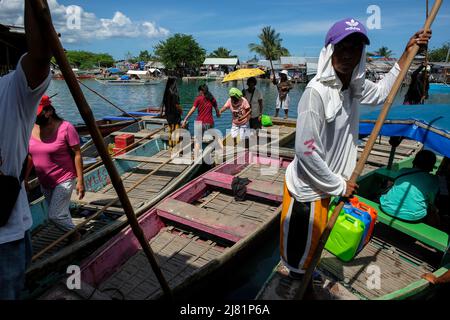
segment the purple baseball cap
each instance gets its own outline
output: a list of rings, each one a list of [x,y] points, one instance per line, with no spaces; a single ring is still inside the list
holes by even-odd
[[[365,43],[368,45],[370,44],[370,40],[367,36],[367,31],[363,24],[359,21],[355,19],[351,18],[347,18],[337,22],[331,27],[327,33],[325,41],[325,45],[326,47],[329,43],[336,44],[349,35],[355,33],[359,33],[363,35],[365,39]]]

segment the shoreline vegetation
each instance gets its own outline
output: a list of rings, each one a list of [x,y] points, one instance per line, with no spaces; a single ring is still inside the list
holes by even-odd
[[[154,63],[164,66],[164,73],[171,76],[184,77],[196,77],[201,76],[202,66],[205,58],[235,58],[240,59],[229,48],[220,47],[208,53],[196,40],[192,35],[178,33],[161,41],[153,47],[153,51],[142,50],[135,56],[129,51],[124,54],[124,59],[116,60],[110,53],[97,53],[80,50],[65,50],[71,67],[86,71],[103,69],[114,67],[118,67],[125,72],[130,69],[144,69],[145,64]],[[266,76],[274,72],[274,63],[282,57],[287,57],[291,55],[288,48],[283,47],[283,40],[278,32],[270,26],[265,26],[258,36],[259,43],[248,43],[249,50],[256,55],[248,61],[242,61],[238,64],[248,67],[258,67],[266,70]],[[373,61],[380,60],[392,63],[396,61],[391,50],[384,45],[378,49],[367,53],[367,61]],[[445,62],[450,47],[450,43],[446,42],[439,47],[430,48],[428,52],[428,62]],[[267,66],[258,66],[258,59],[265,59],[271,63]],[[229,72],[230,66],[220,66],[221,71]]]

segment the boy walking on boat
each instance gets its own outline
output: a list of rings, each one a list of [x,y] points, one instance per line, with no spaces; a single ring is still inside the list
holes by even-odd
[[[289,270],[292,278],[301,279],[311,261],[321,235],[326,226],[328,206],[332,195],[348,197],[355,193],[357,185],[348,181],[356,164],[359,121],[358,104],[375,105],[382,104],[387,97],[400,71],[405,65],[406,56],[415,44],[426,45],[432,33],[418,32],[410,39],[402,56],[386,76],[377,84],[365,79],[365,46],[370,43],[365,27],[357,20],[349,18],[335,23],[327,33],[324,46],[320,54],[317,74],[308,84],[298,106],[298,113],[295,149],[296,155],[286,171],[281,227],[280,253],[282,261]]]
[[[16,70],[0,78],[0,177],[1,181],[0,240],[0,300],[11,299],[18,299],[24,284],[25,272],[31,260],[32,252],[30,233],[32,219],[23,182],[24,163],[28,153],[28,145],[35,120],[38,105],[51,80],[50,65],[51,52],[45,38],[40,32],[30,7],[29,0],[25,0],[25,30],[28,52],[20,58]]]

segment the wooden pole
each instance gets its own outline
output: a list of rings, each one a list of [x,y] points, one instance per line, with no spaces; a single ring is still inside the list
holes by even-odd
[[[90,91],[97,95],[104,100],[123,113],[133,118],[136,122],[140,120],[140,119],[130,114],[129,113],[118,106],[102,95],[93,89],[89,87],[77,79],[78,83],[80,84]]]
[[[172,292],[159,267],[152,250],[142,230],[139,225],[123,184],[104,143],[94,117],[67,59],[63,48],[52,23],[49,8],[46,0],[32,0],[30,3],[41,30],[51,48],[53,54],[59,66],[80,113],[89,130],[91,136],[104,163],[124,210],[134,234],[138,240],[143,250],[146,255],[166,297],[172,299]]]
[[[364,168],[365,163],[375,142],[387,115],[397,93],[413,60],[419,49],[419,47],[416,43],[407,56],[405,64],[395,82],[385,102],[359,160],[358,161],[349,181],[355,183],[357,179],[360,175]],[[301,284],[295,296],[296,299],[302,299],[305,293],[313,273],[320,259],[323,250],[328,239],[330,233],[344,205],[344,199],[341,198],[328,222],[324,231],[321,236],[318,244],[310,264],[307,269]],[[426,20],[423,30],[429,30],[431,25],[434,20],[443,0],[436,0],[433,6],[430,15]]]
[[[428,73],[427,69],[428,63],[428,48],[425,48],[425,55],[424,59],[425,65],[425,69],[423,72],[423,90],[421,99],[421,103],[424,103],[424,101],[426,97],[426,85],[428,81]],[[426,19],[428,18],[429,14],[429,9],[428,0],[426,0]]]

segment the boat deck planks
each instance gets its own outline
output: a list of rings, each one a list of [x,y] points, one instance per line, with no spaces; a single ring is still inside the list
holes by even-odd
[[[430,265],[411,257],[397,249],[394,250],[390,245],[378,239],[374,238],[351,262],[343,262],[327,251],[324,251],[321,259],[320,268],[332,273],[339,281],[343,281],[349,285],[364,298],[369,299],[376,298],[400,289],[415,281],[421,279],[421,275],[434,270]],[[367,285],[371,273],[367,273],[367,268],[372,264],[380,267],[380,271],[381,281],[379,289],[369,289]]]
[[[185,281],[201,268],[222,254],[229,248],[207,239],[202,232],[201,238],[187,231],[183,231],[172,226],[164,227],[149,243],[157,258],[161,269],[171,288]],[[263,203],[257,199],[250,198],[243,201],[236,201],[230,191],[220,189],[207,193],[192,204],[185,204],[198,211],[196,215],[208,215],[209,219],[213,218],[217,224],[228,225],[231,220],[233,224],[244,228],[248,226],[253,228],[264,223],[276,214],[278,206],[272,203]],[[128,260],[113,274],[99,285],[99,291],[114,298],[125,299],[152,299],[162,294],[160,286],[143,252],[139,250],[133,257]],[[253,164],[236,174],[236,176],[246,177],[254,181],[267,181],[283,186],[285,169],[280,169],[275,176],[265,176],[261,170],[264,166]],[[195,212],[190,210],[191,215]]]
[[[160,267],[166,279],[171,287],[181,282],[196,270],[205,265],[223,252],[224,248],[211,241],[205,241],[196,237],[189,233],[170,228],[165,228],[149,242],[157,258]],[[134,300],[137,299],[150,299],[154,295],[160,293],[160,286],[154,274],[144,253],[141,249],[107,280],[100,285],[100,292],[111,292],[111,297],[120,298],[115,291],[120,291],[126,299]]]
[[[391,146],[389,143],[389,138],[387,137],[381,136],[377,138],[363,170],[362,175],[363,175],[379,168],[387,165],[389,160]],[[413,140],[403,139],[398,147],[396,148],[394,156],[394,162],[396,162],[415,155],[422,147],[422,143]],[[358,146],[358,158],[359,158],[363,150],[368,138],[362,139],[362,144]]]
[[[175,164],[167,163],[160,168],[134,189],[128,192],[129,199],[134,209],[138,209],[145,203],[162,191],[170,182],[184,171],[189,166],[181,164]],[[86,210],[93,213],[118,197],[111,183],[109,183],[99,191],[95,192],[87,192],[83,200],[79,201],[75,193],[72,194],[72,201],[79,207],[71,212],[75,226],[82,223],[87,216],[79,214]],[[52,223],[47,223],[33,232],[32,237],[33,252],[38,253],[64,234],[62,230]],[[118,201],[97,218],[90,221],[83,227],[82,239],[87,237],[104,227],[112,220],[116,219],[124,213],[120,201]],[[134,185],[147,174],[162,164],[156,162],[154,163],[143,163],[129,172],[124,173],[121,177],[126,189],[130,188]],[[37,260],[38,261],[51,256],[69,244],[69,241],[66,239],[48,251]],[[150,158],[168,158],[171,154],[170,150],[162,150]],[[111,215],[111,211],[115,211],[115,215]]]

